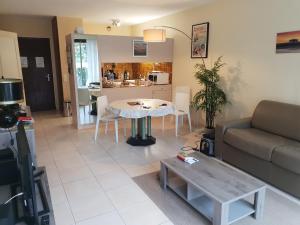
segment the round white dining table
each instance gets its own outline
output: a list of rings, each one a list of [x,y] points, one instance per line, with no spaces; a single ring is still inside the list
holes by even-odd
[[[174,107],[171,102],[158,99],[127,99],[125,100],[121,100],[115,101],[110,104],[110,108],[113,112],[121,117],[131,119],[131,136],[128,138],[127,143],[134,146],[145,146],[155,144],[156,138],[152,136],[151,129],[151,117],[159,117],[174,113]]]

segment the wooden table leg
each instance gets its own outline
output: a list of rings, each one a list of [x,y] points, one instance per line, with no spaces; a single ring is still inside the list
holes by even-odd
[[[160,161],[161,166],[160,173],[160,182],[161,188],[166,189],[167,187],[168,172],[168,168],[161,162]]]
[[[255,211],[254,216],[255,219],[261,219],[263,215],[264,204],[265,198],[265,191],[266,191],[264,187],[263,189],[262,189],[255,193],[254,202]]]
[[[213,225],[226,225],[228,224],[229,212],[229,204],[223,204],[216,201],[214,203],[214,208],[213,221]]]

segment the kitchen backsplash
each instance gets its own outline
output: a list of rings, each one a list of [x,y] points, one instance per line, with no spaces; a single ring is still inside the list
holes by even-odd
[[[162,63],[105,63],[101,64],[102,75],[103,74],[108,70],[112,70],[113,64],[114,66],[114,72],[118,75],[118,79],[122,79],[125,70],[130,73],[129,74],[129,79],[138,79],[140,74],[142,77],[146,76],[147,78],[148,73],[149,73],[154,70],[157,71],[161,71],[166,72],[170,74],[170,82],[172,79],[172,63],[170,62],[164,62]]]

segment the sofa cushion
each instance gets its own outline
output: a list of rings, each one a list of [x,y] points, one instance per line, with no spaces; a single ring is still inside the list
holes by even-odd
[[[300,105],[295,105],[277,102],[264,100],[259,103],[256,108],[252,118],[251,125],[254,128],[260,129],[275,134],[292,139],[300,141],[300,122],[299,118],[300,112]]]
[[[285,142],[285,138],[260,130],[253,128],[244,129],[234,128],[229,128],[226,132],[224,136],[224,141],[228,144],[240,150],[256,157],[267,161],[271,161],[271,156],[273,151],[275,147],[280,145]]]
[[[289,142],[289,143],[275,147],[272,156],[272,160],[271,158],[272,163],[295,173],[300,174],[300,143],[296,142],[293,143]]]

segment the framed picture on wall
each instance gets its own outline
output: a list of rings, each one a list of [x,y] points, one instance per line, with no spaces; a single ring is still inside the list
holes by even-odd
[[[133,56],[136,57],[146,57],[148,53],[148,43],[143,41],[144,40],[133,40]]]
[[[284,53],[300,53],[300,31],[291,31],[289,32],[278,33],[277,35],[276,44],[276,52],[277,54]]]
[[[209,29],[209,23],[207,22],[205,23],[204,23],[192,25],[192,31],[191,50],[191,58],[207,58],[208,56],[208,49]]]

